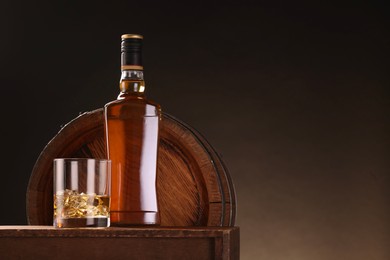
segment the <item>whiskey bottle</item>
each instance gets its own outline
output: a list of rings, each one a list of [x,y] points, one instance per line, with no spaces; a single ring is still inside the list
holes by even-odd
[[[105,134],[108,158],[112,161],[111,192],[111,203],[110,214],[112,226],[145,225],[159,225],[160,221],[157,198],[156,185],[157,159],[159,132],[159,126],[161,118],[161,109],[159,105],[146,99],[144,94],[145,88],[142,60],[142,47],[143,35],[126,34],[121,36],[121,67],[120,92],[117,99],[105,105]]]

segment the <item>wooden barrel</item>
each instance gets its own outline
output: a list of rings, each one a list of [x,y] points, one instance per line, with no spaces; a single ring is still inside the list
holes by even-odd
[[[234,226],[236,212],[234,187],[226,167],[210,144],[194,129],[168,114],[164,113],[162,118],[158,161],[157,186],[158,200],[162,226]],[[104,135],[104,125],[103,108],[94,111],[84,113],[71,121],[61,129],[59,133],[51,140],[41,153],[33,169],[27,189],[27,216],[29,225],[52,225],[53,217],[53,158],[106,158]]]

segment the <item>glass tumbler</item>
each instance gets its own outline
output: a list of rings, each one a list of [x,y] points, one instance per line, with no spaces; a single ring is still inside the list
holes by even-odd
[[[54,200],[54,210],[53,223],[54,227],[61,228],[96,227],[108,227],[110,224],[110,216],[109,212],[110,206],[110,194],[111,164],[110,160],[82,158],[58,158],[54,160],[53,176]]]

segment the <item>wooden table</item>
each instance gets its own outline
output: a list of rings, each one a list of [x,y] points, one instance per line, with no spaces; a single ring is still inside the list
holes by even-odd
[[[0,259],[7,259],[95,259],[102,259],[106,260],[117,259],[239,259],[239,227],[227,227],[171,228],[167,227],[155,228],[120,228],[112,227],[108,228],[56,229],[50,226],[0,226]]]

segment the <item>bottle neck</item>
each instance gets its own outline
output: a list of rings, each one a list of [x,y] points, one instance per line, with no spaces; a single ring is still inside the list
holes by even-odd
[[[144,95],[145,87],[143,72],[142,70],[122,70],[120,82],[120,90],[121,92],[117,99],[119,99],[125,96],[131,95],[132,96],[142,96]]]

